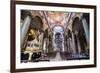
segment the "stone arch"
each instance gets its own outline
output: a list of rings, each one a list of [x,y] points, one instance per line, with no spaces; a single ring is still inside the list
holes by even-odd
[[[73,48],[76,54],[78,52],[78,48],[77,44],[78,46],[77,38],[79,31],[80,22],[78,17],[77,17],[73,19],[72,26],[72,32],[73,36],[72,34],[73,46],[74,44]]]
[[[31,24],[31,28],[34,28],[36,30],[41,30],[39,31],[43,30],[43,22],[40,16],[36,16],[32,18]]]
[[[74,36],[74,42],[75,44],[74,45],[76,53],[84,53],[85,55],[86,51],[86,47],[87,45],[85,33],[82,23],[82,22],[79,17],[75,17],[77,18],[74,18],[72,25],[72,32]]]
[[[80,23],[79,17],[77,17],[73,19],[72,26],[72,32],[76,33],[75,32],[75,31],[79,31],[79,28],[76,26],[81,26],[79,25]]]

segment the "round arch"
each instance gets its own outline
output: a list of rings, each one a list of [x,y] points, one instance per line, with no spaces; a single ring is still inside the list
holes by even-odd
[[[75,17],[77,18],[74,18],[72,25],[72,35],[73,33],[72,37],[74,37],[71,39],[75,41],[73,41],[74,45],[73,43],[74,47],[74,50],[75,52],[81,54],[79,53],[84,54],[86,54],[86,50],[87,44],[85,33],[82,23],[82,22],[79,17]]]

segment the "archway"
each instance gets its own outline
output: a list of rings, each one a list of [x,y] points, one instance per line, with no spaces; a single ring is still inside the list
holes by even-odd
[[[87,52],[87,47],[88,45],[87,44],[85,32],[82,22],[77,16],[73,21],[72,26],[72,37],[73,47],[74,55],[75,53],[77,58],[77,55],[79,59],[81,55],[81,57],[82,59],[84,55],[85,57]]]

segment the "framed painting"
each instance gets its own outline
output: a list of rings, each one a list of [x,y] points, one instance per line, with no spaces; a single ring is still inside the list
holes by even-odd
[[[66,69],[79,68],[96,67],[96,6],[90,5],[84,5],[70,4],[52,3],[38,2],[18,1],[11,1],[11,72],[21,72],[32,71],[51,70]]]

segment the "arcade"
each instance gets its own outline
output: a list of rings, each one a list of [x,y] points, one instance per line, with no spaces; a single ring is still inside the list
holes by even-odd
[[[21,10],[21,21],[20,25],[21,29],[21,34],[20,38],[21,46],[21,62],[35,62],[48,61],[46,62],[53,61],[59,61],[76,60],[89,59],[89,13],[70,12],[66,12],[50,11],[44,11],[26,10]]]

